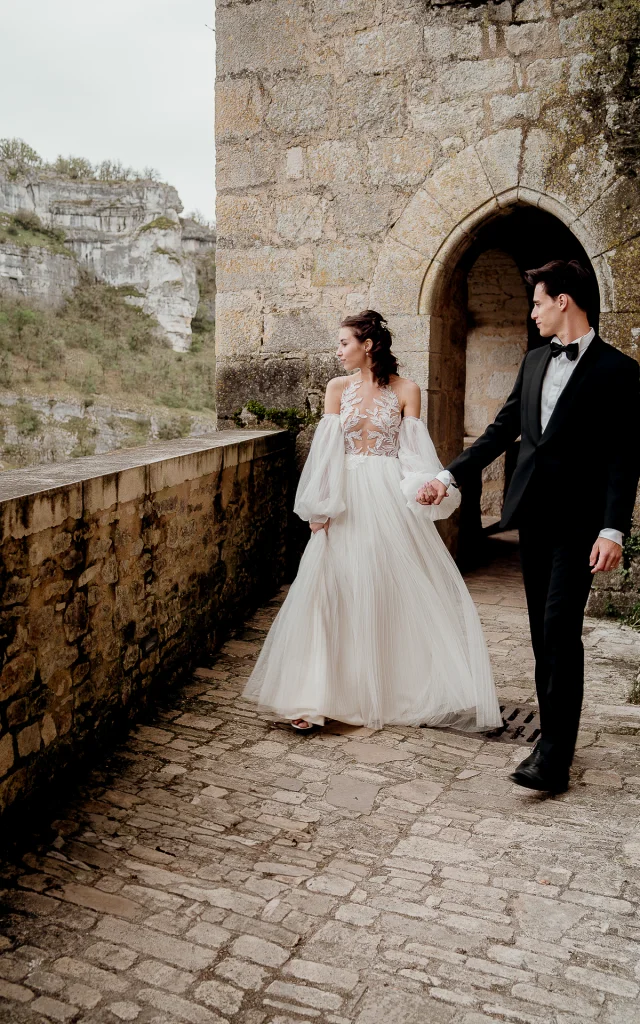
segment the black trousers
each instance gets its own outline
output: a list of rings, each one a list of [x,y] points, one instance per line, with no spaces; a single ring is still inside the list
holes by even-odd
[[[523,516],[519,524],[521,561],[535,662],[535,677],[541,724],[541,734],[538,747],[549,770],[555,772],[566,772],[573,758],[581,713],[584,684],[584,655],[582,636],[584,612],[592,580],[589,558],[599,528],[579,523],[573,518],[550,523],[529,512]]]

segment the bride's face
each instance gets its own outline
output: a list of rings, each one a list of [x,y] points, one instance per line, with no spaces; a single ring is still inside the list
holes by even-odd
[[[362,369],[366,364],[366,355],[364,343],[357,339],[350,328],[346,327],[340,329],[339,338],[339,342],[336,354],[346,371],[351,372],[355,370]]]

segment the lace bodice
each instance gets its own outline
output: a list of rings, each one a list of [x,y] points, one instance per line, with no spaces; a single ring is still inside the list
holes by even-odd
[[[399,450],[399,439],[402,417],[398,397],[390,386],[380,387],[376,397],[372,398],[371,407],[362,410],[363,397],[361,393],[362,381],[356,380],[344,387],[341,398],[340,409],[340,418],[343,432],[345,453],[353,455],[373,455],[397,458]]]

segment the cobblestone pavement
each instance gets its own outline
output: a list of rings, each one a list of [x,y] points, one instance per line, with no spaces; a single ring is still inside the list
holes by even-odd
[[[93,775],[46,836],[17,863],[3,865],[5,915],[0,928],[0,1021],[21,1024],[54,1021],[156,1024],[446,1024],[567,1024],[640,1022],[640,805],[639,710],[623,703],[640,661],[640,635],[607,622],[588,622],[588,701],[573,785],[566,795],[550,799],[518,789],[506,777],[525,749],[502,741],[427,729],[387,728],[381,732],[336,726],[312,737],[300,737],[258,715],[239,695],[278,601],[257,612],[242,635],[227,642],[213,666],[199,669],[193,682]],[[520,579],[508,555],[468,578],[486,628],[502,696],[511,702],[532,698],[531,663]]]

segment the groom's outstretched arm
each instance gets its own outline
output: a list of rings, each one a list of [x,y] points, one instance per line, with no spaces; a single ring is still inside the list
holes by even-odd
[[[469,448],[452,461],[446,468],[456,482],[464,486],[465,480],[469,475],[475,475],[504,453],[511,443],[517,439],[521,432],[521,402],[524,360],[522,361],[512,392],[494,420]]]

